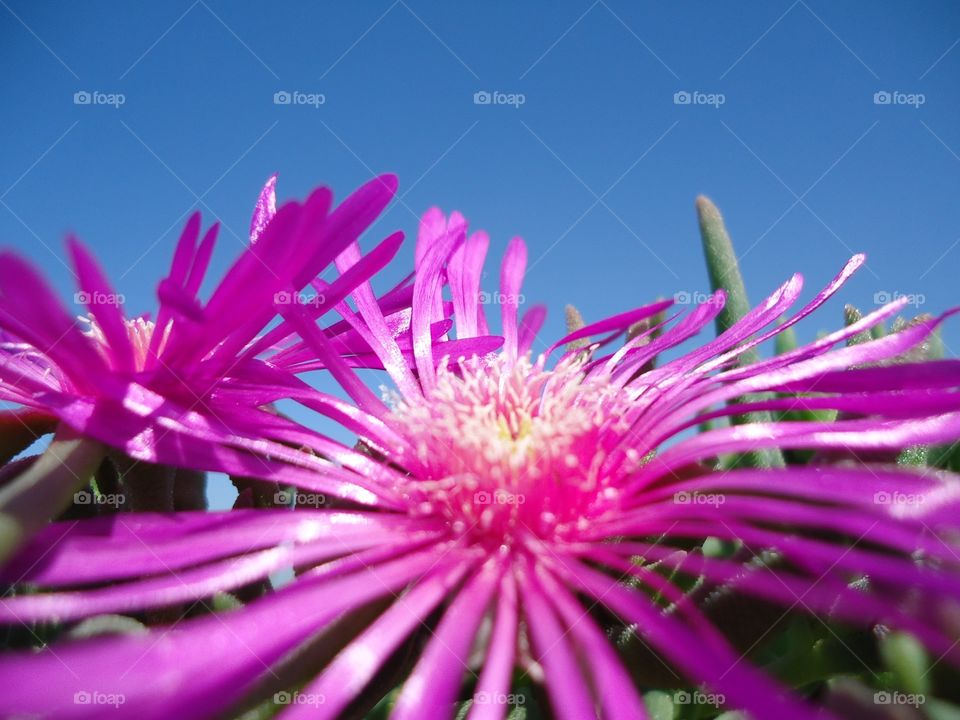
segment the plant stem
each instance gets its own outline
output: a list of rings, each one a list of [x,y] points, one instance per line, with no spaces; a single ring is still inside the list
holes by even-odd
[[[81,437],[61,428],[45,452],[22,473],[0,489],[0,565],[4,564],[16,550],[54,518],[70,507],[75,493],[87,485],[105,455],[105,448],[96,441]]]

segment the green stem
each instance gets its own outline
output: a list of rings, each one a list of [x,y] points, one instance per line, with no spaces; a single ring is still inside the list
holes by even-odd
[[[206,492],[207,486],[206,473],[179,468],[175,470],[174,485],[174,506],[176,511],[193,510],[207,510],[207,504]]]
[[[129,504],[128,510],[135,512],[174,512],[174,485],[175,471],[172,467],[140,461],[118,454],[114,458]]]
[[[97,441],[75,436],[72,432],[61,429],[45,452],[24,472],[0,489],[0,565],[6,562],[16,550],[54,518],[71,506],[75,493],[87,485],[105,455],[105,449]]]

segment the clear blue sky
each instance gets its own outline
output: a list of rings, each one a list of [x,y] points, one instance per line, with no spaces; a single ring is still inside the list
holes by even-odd
[[[0,175],[0,240],[41,264],[69,297],[73,292],[61,242],[66,230],[75,231],[94,248],[134,311],[152,310],[154,285],[165,269],[182,220],[196,207],[227,226],[213,267],[215,278],[240,249],[258,187],[271,172],[280,171],[280,197],[302,196],[318,183],[329,183],[340,196],[378,171],[399,173],[402,193],[367,243],[398,227],[415,233],[417,215],[431,205],[461,209],[475,226],[490,230],[498,256],[513,233],[522,235],[530,245],[531,267],[524,293],[554,309],[546,333],[561,332],[563,303],[574,302],[590,320],[663,296],[707,289],[692,203],[698,192],[712,196],[726,214],[753,300],[798,269],[806,275],[809,289],[826,281],[853,251],[867,251],[870,265],[826,311],[800,331],[803,338],[839,323],[843,301],[871,309],[876,292],[916,294],[931,313],[958,303],[960,157],[960,5],[953,0],[908,2],[789,0],[754,2],[427,2],[415,0],[340,3],[140,2],[39,2],[0,0],[0,55],[3,65],[0,128],[4,146]],[[279,91],[324,95],[322,106],[273,104]],[[523,94],[523,105],[474,104],[475,92]],[[123,105],[73,103],[75,92],[123,94]],[[960,351],[960,330],[946,332],[947,344]],[[699,93],[691,104],[675,104],[677,92]],[[877,92],[898,93],[888,105],[875,103]]]

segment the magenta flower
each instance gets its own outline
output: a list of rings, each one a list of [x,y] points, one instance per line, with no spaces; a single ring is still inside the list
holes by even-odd
[[[284,352],[325,365],[359,408],[348,420],[365,445],[366,466],[321,468],[339,483],[357,482],[354,505],[337,509],[125,516],[51,525],[4,572],[4,580],[37,585],[47,592],[0,600],[0,618],[9,623],[76,618],[172,605],[236,588],[288,565],[301,569],[294,582],[238,611],[181,622],[168,630],[98,638],[0,658],[3,712],[99,717],[103,708],[74,701],[95,694],[115,700],[115,717],[205,717],[236,710],[288,654],[324,630],[364,620],[354,634],[330,633],[343,647],[294,697],[283,717],[337,717],[383,671],[410,635],[429,627],[428,640],[396,699],[394,718],[451,717],[464,680],[475,681],[470,718],[505,717],[515,667],[544,684],[557,718],[644,718],[639,691],[606,631],[611,623],[630,626],[682,685],[703,683],[725,706],[783,720],[819,717],[815,708],[748,663],[680,585],[681,578],[697,578],[781,605],[867,627],[879,624],[908,630],[951,663],[960,659],[947,624],[960,592],[954,534],[960,484],[954,475],[859,463],[718,471],[718,457],[768,448],[876,452],[960,438],[960,362],[884,364],[929,337],[944,318],[927,320],[884,338],[837,349],[837,345],[897,313],[903,302],[889,304],[845,328],[780,356],[741,366],[737,358],[818,309],[864,261],[857,255],[815,299],[780,325],[774,324],[797,301],[803,280],[797,274],[722,335],[653,368],[650,362],[701,332],[724,307],[721,291],[685,315],[660,316],[672,303],[661,301],[581,328],[531,357],[544,309],[518,314],[527,249],[518,237],[507,248],[497,294],[481,294],[480,281],[489,239],[482,232],[468,236],[464,218],[431,210],[420,223],[407,348],[364,282],[354,291],[355,311],[340,305],[344,319],[366,343],[355,356],[374,355],[396,385],[383,399],[368,389],[302,305],[282,308],[303,341]],[[751,411],[842,410],[836,422],[796,421],[724,426],[692,436],[684,431],[699,423]],[[685,550],[706,537],[742,541],[746,550],[775,550],[778,563],[750,565]],[[499,303],[503,349],[491,352],[486,303]],[[642,319],[649,327],[612,353],[604,349]],[[550,361],[565,344],[599,337]]]
[[[125,316],[122,295],[115,291],[88,250],[73,237],[67,243],[78,285],[75,301],[90,314],[76,319],[32,266],[12,253],[0,254],[0,399],[26,408],[5,414],[5,423],[15,428],[21,420],[24,431],[10,434],[21,446],[4,449],[8,457],[32,442],[34,426],[48,430],[58,425],[58,437],[86,438],[86,446],[55,447],[53,453],[66,469],[64,483],[29,476],[0,497],[0,512],[15,517],[26,535],[42,520],[60,513],[103,455],[103,446],[129,461],[268,478],[318,464],[316,458],[288,446],[309,444],[322,451],[323,439],[269,410],[268,403],[309,392],[309,388],[268,361],[291,331],[283,322],[276,326],[276,303],[303,303],[314,321],[384,266],[398,250],[403,234],[395,233],[361,259],[357,240],[393,197],[397,179],[388,175],[369,182],[334,209],[330,190],[319,188],[304,203],[290,202],[277,211],[274,175],[263,188],[251,222],[250,243],[203,304],[198,297],[217,238],[218,224],[201,236],[200,214],[190,217],[176,247],[169,272],[158,285],[159,308],[155,318]],[[300,292],[343,253],[353,253],[357,259],[351,271],[331,282],[324,296]],[[314,409],[338,418],[351,412],[332,400]],[[394,314],[402,310],[403,297],[385,300],[383,309]],[[351,339],[348,327],[328,331],[346,344]]]
[[[325,188],[315,191],[303,205],[291,201],[275,212],[274,177],[264,186],[251,226],[251,242],[203,305],[197,297],[217,238],[217,224],[200,237],[200,213],[191,216],[178,242],[169,273],[158,285],[159,307],[156,318],[124,316],[122,295],[116,293],[87,249],[74,238],[68,244],[79,289],[74,299],[90,313],[79,321],[66,310],[36,270],[17,256],[6,252],[0,258],[0,327],[7,335],[0,357],[0,398],[48,413],[83,435],[95,438],[137,459],[193,467],[221,464],[211,456],[210,441],[229,446],[253,428],[257,437],[264,412],[245,398],[253,381],[262,385],[264,395],[271,395],[271,369],[256,359],[256,351],[270,349],[262,342],[251,344],[276,316],[275,297],[294,297],[356,240],[392,198],[396,185],[395,177],[383,177],[370,182],[331,212],[331,192]],[[385,264],[399,246],[400,234],[389,237],[351,276],[337,281],[331,295],[343,296]],[[314,302],[315,316],[333,306]]]

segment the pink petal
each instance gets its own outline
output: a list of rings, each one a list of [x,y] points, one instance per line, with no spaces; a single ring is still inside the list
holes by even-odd
[[[274,173],[265,183],[258,197],[250,224],[250,244],[255,243],[273,217],[276,213],[276,186],[278,174]]]
[[[526,269],[527,259],[527,250],[526,245],[521,237],[514,237],[510,242],[502,262],[501,275],[501,296],[500,300],[504,343],[504,353],[507,358],[516,359],[518,351],[518,306],[523,277]]]
[[[470,671],[467,661],[480,625],[503,572],[502,563],[494,557],[462,588],[448,608],[397,699],[392,715],[396,720],[431,719],[440,714],[451,715],[464,675]]]

